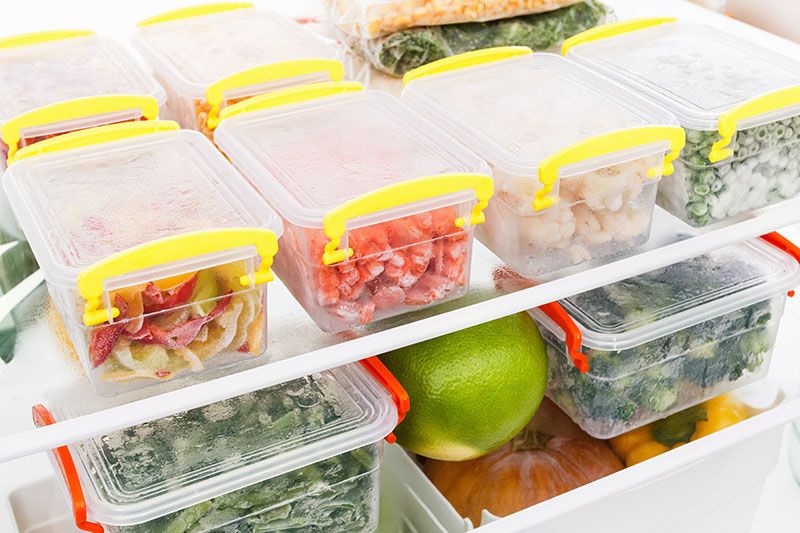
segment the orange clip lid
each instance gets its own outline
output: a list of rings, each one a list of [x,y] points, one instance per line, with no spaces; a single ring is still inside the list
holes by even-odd
[[[398,424],[402,422],[410,408],[410,399],[405,389],[382,362],[374,356],[360,361],[360,362],[369,373],[374,377],[389,391],[396,406],[398,415]],[[391,433],[385,439],[388,443],[393,444],[396,440],[395,434]]]
[[[62,446],[52,450],[62,473],[72,500],[72,506],[75,523],[77,528],[87,532],[104,533],[103,525],[87,520],[87,509],[85,499],[73,458],[67,446]],[[38,428],[56,423],[49,410],[41,404],[37,404],[32,409],[32,416],[34,423]]]
[[[581,373],[587,373],[590,367],[588,357],[580,351],[582,346],[582,334],[574,321],[562,306],[557,301],[539,306],[539,309],[543,312],[565,332],[567,350],[575,365]]]
[[[800,264],[800,247],[797,246],[785,237],[777,232],[772,232],[761,236],[759,238],[791,256]],[[793,297],[795,294],[795,290],[791,290],[787,293],[789,297]]]

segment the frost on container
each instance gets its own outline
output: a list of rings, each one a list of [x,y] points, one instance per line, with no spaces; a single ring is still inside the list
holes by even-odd
[[[357,84],[319,84],[258,97],[228,109],[237,114],[224,118],[214,140],[282,216],[285,229],[275,271],[323,331],[337,332],[462,296],[468,288],[473,231],[492,192],[492,182],[483,163],[388,94],[361,90]]]
[[[324,532],[370,532],[378,528],[379,476],[383,439],[398,421],[398,413],[387,391],[358,364],[324,372],[73,444],[69,448],[87,505],[88,521],[101,524],[108,533],[155,533],[225,531],[237,532],[282,531]],[[52,407],[55,420],[83,415],[86,408],[73,401],[65,406],[55,402]]]
[[[671,118],[647,102],[552,54],[531,54],[529,50],[516,47],[480,51],[452,57],[408,73],[404,99],[431,118],[488,161],[492,167],[497,198],[488,206],[485,223],[478,228],[478,238],[518,273],[532,278],[587,260],[611,256],[648,240],[658,180],[682,146],[683,132],[670,124]]]
[[[707,226],[796,196],[800,191],[800,62],[761,48],[754,44],[708,27],[660,19],[646,22],[642,29],[620,30],[618,35],[595,40],[578,35],[564,47],[570,58],[630,85],[645,93],[674,114],[686,131],[687,143],[673,176],[661,181],[657,203],[693,226]]]
[[[596,289],[559,301],[574,324],[565,324],[541,310],[532,311],[545,338],[550,364],[549,396],[587,432],[598,438],[609,438],[646,424],[763,377],[767,371],[785,301],[785,292],[800,282],[796,259],[760,241],[750,241]],[[568,355],[578,349],[588,358],[589,372],[582,373]],[[574,327],[582,334],[582,346],[570,346],[577,343],[570,331]]]
[[[201,131],[210,138],[218,122],[221,109],[249,97],[281,88],[308,83],[341,80],[345,74],[338,49],[301,25],[276,13],[254,9],[252,5],[241,3],[222,3],[209,6],[195,6],[165,13],[140,22],[133,39],[135,46],[151,66],[167,91],[168,103],[165,116],[180,123],[182,127]]]
[[[155,121],[104,126],[83,131],[68,148],[61,143],[67,136],[44,141],[19,153],[20,157],[2,178],[18,219],[44,272],[50,294],[83,365],[98,392],[112,394],[164,380],[261,356],[266,348],[266,286],[281,224],[265,204],[253,199],[247,183],[204,137],[194,132],[178,131],[176,123]]]

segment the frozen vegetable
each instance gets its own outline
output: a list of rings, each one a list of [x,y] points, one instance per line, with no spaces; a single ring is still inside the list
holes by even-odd
[[[333,423],[347,414],[336,401],[327,401],[325,384],[312,376],[296,380],[93,439],[109,471],[113,472],[115,484],[125,491],[135,492],[146,486],[150,498],[170,489],[170,479],[182,479],[231,460],[232,452],[243,453],[266,441],[263,432],[269,432],[271,441],[279,441],[279,435],[295,438],[303,432],[297,428],[311,429]],[[248,533],[268,531],[329,532],[370,531],[375,528],[378,491],[377,476],[369,475],[379,467],[380,443],[353,450],[196,504],[184,509],[135,526],[111,526],[110,531],[122,533],[159,533],[217,531]]]
[[[694,226],[703,226],[716,222],[796,196],[800,191],[800,115],[737,132],[733,145],[734,155],[713,165],[708,158],[713,144],[720,139],[717,131],[687,130],[687,144],[682,156],[677,163],[674,176],[664,181],[659,191],[659,202],[680,215]]]
[[[377,69],[395,76],[400,76],[417,67],[450,56],[478,49],[505,46],[525,46],[537,51],[552,49],[569,37],[598,25],[608,16],[609,8],[595,0],[582,2],[550,12],[516,17],[486,22],[473,22],[406,29],[377,39],[349,38],[352,48],[369,61]]]
[[[580,1],[578,0],[514,0],[510,1],[458,0],[331,0],[334,20],[338,25],[350,33],[368,37],[375,37],[418,26],[431,26],[478,21],[485,21],[553,10]]]

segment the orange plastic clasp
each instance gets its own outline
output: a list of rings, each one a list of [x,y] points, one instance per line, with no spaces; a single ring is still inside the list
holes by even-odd
[[[73,516],[77,528],[84,531],[96,533],[104,533],[104,528],[100,524],[87,520],[87,509],[85,499],[73,458],[67,446],[62,446],[52,450],[64,478],[72,501]],[[55,420],[49,410],[40,403],[32,407],[32,416],[34,424],[38,427],[42,427],[54,424]]]
[[[759,238],[791,256],[800,264],[800,247],[797,246],[785,237],[777,232],[772,232],[761,236]],[[795,290],[791,290],[787,293],[789,297],[793,297],[795,294]]]
[[[582,347],[582,335],[579,329],[573,320],[562,306],[556,302],[551,302],[538,307],[543,312],[565,332],[567,350],[575,365],[581,373],[587,373],[590,368],[588,357],[580,351]]]
[[[405,389],[382,362],[374,356],[360,361],[360,362],[369,373],[374,377],[389,391],[396,406],[398,415],[398,424],[402,422],[410,408],[410,399]],[[396,440],[395,434],[391,433],[385,439],[388,443],[393,444]]]

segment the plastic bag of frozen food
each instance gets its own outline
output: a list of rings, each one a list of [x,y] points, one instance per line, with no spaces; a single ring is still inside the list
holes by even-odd
[[[592,28],[612,18],[610,8],[595,0],[587,0],[573,5],[545,13],[533,14],[486,22],[475,22],[405,29],[379,38],[369,39],[347,36],[343,37],[354,51],[363,57],[379,70],[395,76],[401,76],[412,69],[443,58],[478,49],[506,46],[525,46],[537,51],[551,50],[561,45],[564,40],[578,33]]]
[[[472,22],[480,22],[550,11],[579,2],[581,0],[518,0],[496,1],[470,0],[330,0],[332,8],[332,20],[341,29],[349,34],[367,38],[375,38],[413,27]]]

